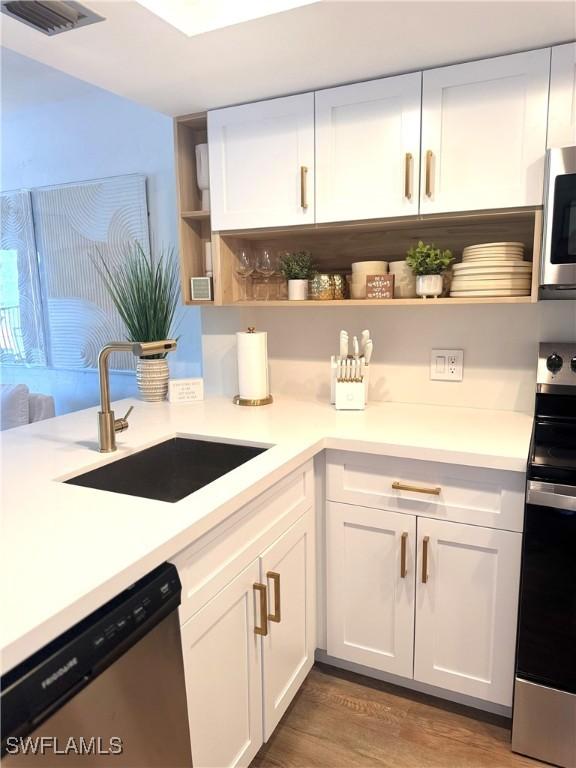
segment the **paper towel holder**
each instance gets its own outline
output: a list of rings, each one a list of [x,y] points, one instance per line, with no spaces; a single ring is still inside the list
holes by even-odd
[[[270,404],[273,402],[273,398],[270,394],[266,397],[257,399],[243,398],[237,395],[233,398],[233,404],[243,406],[260,406]],[[255,327],[249,325],[247,332],[251,334],[255,332]]]
[[[272,403],[273,399],[272,395],[268,395],[266,398],[256,399],[250,399],[242,398],[237,394],[233,399],[233,403],[237,405],[244,406],[257,406],[266,405]]]

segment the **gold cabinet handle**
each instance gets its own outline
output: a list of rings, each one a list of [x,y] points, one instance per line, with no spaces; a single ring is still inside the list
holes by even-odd
[[[413,157],[411,153],[405,153],[405,180],[404,195],[406,199],[411,200],[412,198],[412,163]]]
[[[259,604],[261,626],[258,626],[255,621],[254,631],[256,635],[266,636],[268,633],[267,600],[267,589],[266,585],[259,583],[254,583],[253,588],[255,592],[259,593]]]
[[[308,168],[305,166],[301,166],[300,171],[300,176],[301,208],[306,211],[308,207],[307,196],[307,178]]]
[[[432,165],[434,156],[432,151],[428,150],[426,153],[426,165],[425,188],[425,193],[426,197],[431,198],[432,196]]]
[[[392,484],[392,489],[397,490],[401,490],[438,496],[441,492],[441,487],[431,487],[419,486],[399,481],[394,481]]]
[[[272,579],[274,586],[274,613],[268,613],[267,617],[270,621],[280,623],[281,619],[281,604],[280,581],[280,573],[269,571],[266,575],[268,579]]]
[[[422,571],[421,580],[423,584],[427,583],[428,579],[428,554],[429,536],[425,536],[423,539],[422,567]]]
[[[401,578],[405,578],[407,574],[406,555],[407,557],[407,545],[408,533],[404,531],[401,536],[401,553],[400,574]]]

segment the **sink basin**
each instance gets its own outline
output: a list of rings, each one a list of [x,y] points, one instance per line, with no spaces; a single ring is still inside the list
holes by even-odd
[[[228,443],[221,443],[176,437],[65,481],[70,484],[135,496],[171,502],[178,501],[268,449]]]

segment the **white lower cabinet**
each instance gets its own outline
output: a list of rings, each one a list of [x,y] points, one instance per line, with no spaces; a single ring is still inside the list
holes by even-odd
[[[313,664],[315,645],[315,584],[314,519],[313,510],[309,510],[185,623],[181,629],[193,760],[195,768],[241,768],[248,766],[262,744],[270,736]]]
[[[517,611],[522,537],[519,533],[468,525],[418,518],[418,543],[414,679],[443,688],[509,706],[512,701]]]
[[[267,741],[314,663],[315,640],[315,619],[314,518],[310,512],[296,523],[260,557],[260,578],[267,587],[268,611],[268,632],[262,639],[264,741]]]
[[[327,506],[327,569],[328,653],[335,657],[350,660],[376,669],[411,678],[413,666],[414,584],[416,544],[416,516],[345,504],[330,502]]]
[[[181,628],[193,762],[195,768],[247,767],[263,743],[263,730],[261,713],[262,691],[262,676],[260,638],[254,632],[257,620],[253,585],[260,579],[259,564],[256,560]]]
[[[327,502],[327,650],[329,655],[478,699],[507,706],[512,704],[513,676],[522,533],[431,519],[415,515],[342,503]]]

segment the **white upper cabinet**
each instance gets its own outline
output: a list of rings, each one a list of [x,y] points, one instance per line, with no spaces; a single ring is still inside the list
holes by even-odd
[[[323,90],[316,93],[315,111],[316,117],[316,221],[323,222],[368,219],[418,213],[419,156],[420,152],[421,72],[382,79]]]
[[[576,43],[566,44],[552,48],[548,129],[548,147],[562,147],[576,144]]]
[[[300,95],[217,110],[208,113],[208,125],[212,230],[224,230],[314,223],[314,93]]]
[[[423,75],[421,193],[420,213],[446,212],[541,205],[543,198],[543,178],[546,135],[550,48],[425,71]]]

